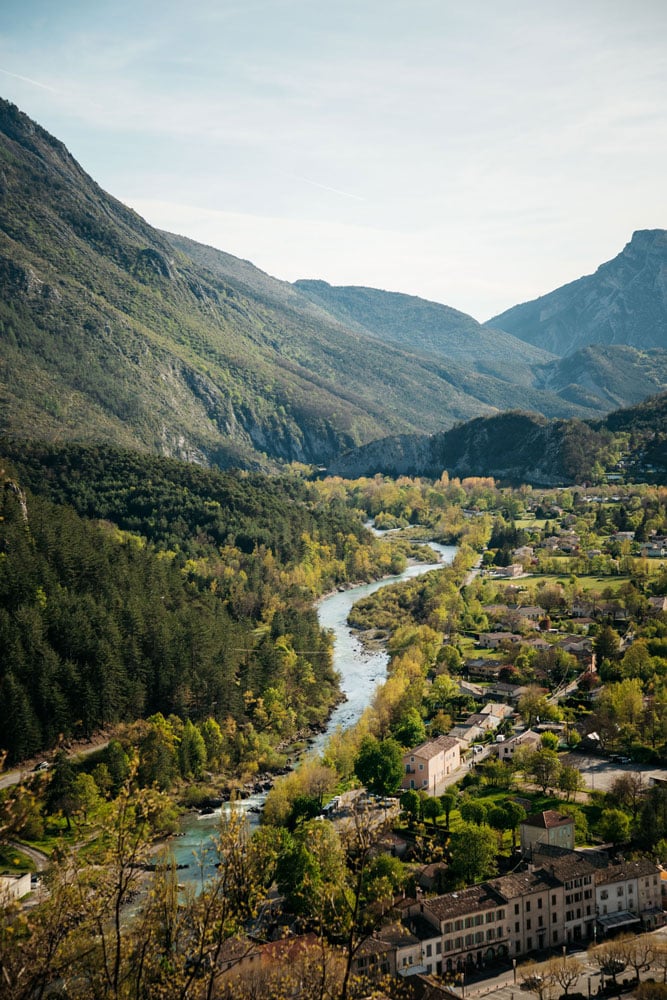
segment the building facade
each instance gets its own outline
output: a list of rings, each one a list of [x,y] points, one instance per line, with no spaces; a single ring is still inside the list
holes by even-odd
[[[460,767],[460,742],[451,736],[441,736],[436,739],[421,744],[403,755],[403,770],[402,789],[407,789],[423,790],[432,796],[442,794],[446,786],[446,778]]]

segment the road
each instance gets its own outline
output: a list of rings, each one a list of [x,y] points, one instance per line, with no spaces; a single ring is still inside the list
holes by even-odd
[[[511,969],[506,969],[498,973],[487,976],[483,974],[473,975],[465,982],[464,993],[466,998],[479,998],[491,995],[498,1000],[527,1000],[530,996],[534,1000],[535,994],[521,991],[521,972],[522,964],[528,964],[528,960],[523,959],[517,966],[516,973]],[[568,957],[575,957],[581,962],[582,970],[576,985],[570,988],[569,993],[579,992],[585,996],[596,996],[600,983],[600,973],[598,967],[589,957],[585,949],[577,951],[572,949],[567,952]],[[652,978],[659,982],[663,981],[664,971],[663,967],[654,966],[640,974],[642,979]],[[667,927],[662,927],[650,933],[657,943],[667,945]],[[634,977],[634,971],[629,967],[617,977],[620,982]],[[538,975],[541,962],[532,963]]]
[[[37,772],[34,770],[35,764],[39,763],[38,759],[25,764],[21,767],[3,773],[0,777],[0,789],[6,788],[26,780],[36,774],[45,774],[49,771]],[[87,756],[101,749],[105,748],[108,744],[110,740],[105,739],[72,749],[68,754],[68,758],[73,759]],[[40,760],[48,760],[52,754],[45,754]]]

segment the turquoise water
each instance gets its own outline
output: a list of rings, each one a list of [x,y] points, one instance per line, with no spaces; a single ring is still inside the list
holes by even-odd
[[[388,656],[385,650],[367,651],[347,623],[348,612],[358,600],[390,584],[416,577],[450,564],[456,553],[456,547],[428,543],[440,556],[440,562],[411,565],[401,574],[332,594],[321,600],[317,608],[320,625],[334,633],[334,666],[341,678],[341,689],[347,698],[332,713],[325,732],[314,738],[309,753],[321,754],[330,734],[340,727],[344,729],[355,724],[369,703],[376,688],[386,680]],[[183,820],[182,835],[172,842],[177,864],[188,864],[188,868],[179,872],[179,881],[184,883],[209,878],[215,871],[215,856],[211,849],[211,842],[220,821],[220,809],[207,816],[188,816]],[[258,793],[234,806],[246,812],[251,829],[259,824],[259,813],[254,810],[261,809],[267,793]]]

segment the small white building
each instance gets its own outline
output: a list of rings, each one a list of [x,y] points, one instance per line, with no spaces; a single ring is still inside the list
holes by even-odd
[[[0,905],[6,905],[11,901],[20,899],[31,892],[31,877],[30,873],[17,873],[10,871],[3,871],[0,875]]]
[[[515,753],[520,747],[526,747],[532,750],[540,749],[541,739],[540,735],[529,729],[513,737],[498,745],[498,752],[499,760],[504,763],[511,763]]]

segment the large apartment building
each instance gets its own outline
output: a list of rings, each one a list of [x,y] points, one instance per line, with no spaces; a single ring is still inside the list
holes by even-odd
[[[405,908],[403,922],[410,935],[410,947],[403,953],[398,945],[395,961],[397,971],[405,973],[418,962],[423,971],[440,974],[481,967],[503,958],[519,958],[533,952],[591,941],[619,928],[654,927],[663,923],[659,869],[649,860],[598,867],[582,853],[563,850],[543,857],[537,856],[527,870],[498,877],[482,884],[431,898],[417,899]],[[417,959],[415,938],[421,942],[421,958]]]

